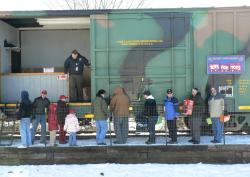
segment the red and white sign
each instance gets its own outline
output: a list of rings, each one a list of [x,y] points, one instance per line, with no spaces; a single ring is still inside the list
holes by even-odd
[[[65,74],[63,75],[58,75],[58,80],[67,80],[68,78],[69,77]]]
[[[184,114],[187,115],[192,115],[193,108],[194,102],[193,100],[185,99],[184,102]]]

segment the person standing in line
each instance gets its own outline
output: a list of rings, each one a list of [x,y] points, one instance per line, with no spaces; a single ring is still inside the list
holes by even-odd
[[[65,60],[64,65],[64,72],[65,74],[69,74],[69,86],[70,96],[69,94],[70,100],[71,102],[82,101],[83,101],[83,72],[85,65],[88,66],[90,66],[90,64],[88,60],[83,56],[79,54],[77,50],[73,50],[70,56]]]
[[[171,139],[168,143],[171,144],[177,144],[177,128],[176,121],[178,114],[177,110],[179,105],[178,100],[177,98],[173,96],[173,92],[172,89],[168,89],[167,92],[164,102],[165,114],[165,118],[167,121],[167,126],[169,130],[169,135]]]
[[[57,105],[53,103],[52,102],[49,106],[48,122],[48,127],[50,134],[50,146],[56,146],[56,133],[58,129],[57,112],[56,114],[57,110]]]
[[[154,98],[151,94],[150,91],[144,91],[143,95],[144,95],[145,100],[144,107],[144,116],[146,117],[147,121],[147,126],[149,133],[149,137],[147,141],[144,143],[149,144],[154,144],[155,142],[155,126],[157,122],[158,118],[158,115],[156,102]]]
[[[40,143],[42,143],[46,144],[46,115],[47,115],[50,102],[48,98],[47,97],[47,91],[45,90],[43,90],[40,97],[35,98],[34,102],[32,103],[33,109],[34,119],[32,125],[32,144],[34,144],[35,136],[36,131],[39,123],[40,123],[41,127],[41,132]]]
[[[76,113],[74,109],[69,109],[69,113],[66,117],[65,122],[64,129],[68,134],[69,132],[69,146],[77,146],[76,134],[80,129],[79,123],[77,117],[76,118]]]
[[[221,142],[223,135],[224,127],[224,123],[220,121],[220,116],[224,114],[225,106],[224,100],[224,96],[222,94],[218,93],[215,87],[212,87],[211,90],[211,95],[208,100],[209,112],[210,116],[212,119],[212,127],[214,138],[211,142],[214,143],[221,143]]]
[[[203,118],[205,108],[204,101],[202,98],[200,93],[197,88],[193,88],[192,90],[192,94],[190,99],[194,101],[193,106],[192,114],[189,118],[189,123],[191,131],[192,138],[188,141],[194,144],[199,144],[200,142],[201,127],[202,121],[202,116]]]
[[[57,116],[59,127],[59,144],[65,144],[66,142],[66,132],[64,130],[65,119],[68,113],[69,113],[69,109],[67,105],[66,100],[68,97],[64,95],[60,95],[59,99],[57,103]]]
[[[28,147],[32,144],[31,139],[30,124],[31,120],[32,108],[32,104],[29,98],[29,93],[26,91],[22,91],[21,94],[21,100],[19,108],[18,107],[17,111],[19,114],[21,120],[20,121],[20,130],[21,140],[22,146],[21,144],[20,148],[24,148]]]
[[[116,136],[116,141],[113,142],[116,144],[124,144],[127,142],[128,132],[128,125],[129,107],[129,100],[128,96],[124,93],[123,88],[118,86],[119,87],[116,87],[114,91],[114,95],[111,100],[110,105],[110,110],[113,115],[114,125],[115,132]]]
[[[96,141],[98,145],[106,145],[105,140],[105,138],[107,130],[107,124],[108,110],[108,106],[105,100],[104,100],[106,92],[106,91],[102,89],[100,90],[99,90],[93,103],[94,114],[94,118],[96,123]]]

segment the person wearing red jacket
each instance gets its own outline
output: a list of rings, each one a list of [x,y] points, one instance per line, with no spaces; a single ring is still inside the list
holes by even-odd
[[[57,109],[57,105],[52,103],[49,106],[48,122],[48,125],[50,133],[50,146],[56,146],[56,132],[58,129],[57,112],[56,114]]]

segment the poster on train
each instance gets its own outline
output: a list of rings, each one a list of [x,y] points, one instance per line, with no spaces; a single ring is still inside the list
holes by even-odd
[[[245,71],[245,55],[211,55],[207,56],[207,74],[243,74]]]

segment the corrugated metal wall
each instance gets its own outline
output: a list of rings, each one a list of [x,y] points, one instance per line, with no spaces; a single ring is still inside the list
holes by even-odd
[[[57,75],[16,75],[12,74],[14,75],[6,75],[2,76],[1,87],[1,102],[4,103],[14,103],[20,100],[20,94],[22,90],[26,90],[28,91],[30,95],[30,99],[32,100],[40,95],[41,90],[46,89],[48,92],[48,97],[52,102],[56,102],[61,94],[69,95],[68,94],[68,85],[66,80],[59,80]]]

